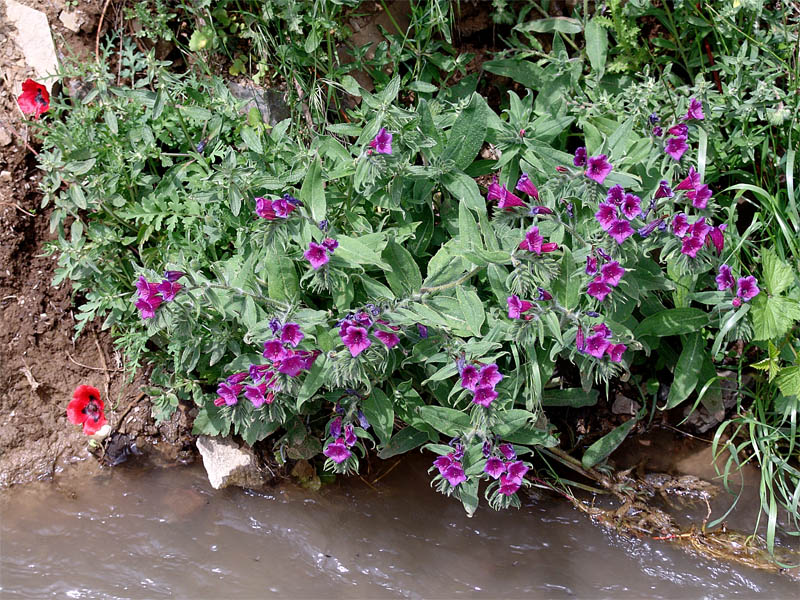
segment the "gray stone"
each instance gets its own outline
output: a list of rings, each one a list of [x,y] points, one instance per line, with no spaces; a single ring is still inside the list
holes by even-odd
[[[31,76],[44,85],[51,93],[58,67],[56,51],[52,38],[47,17],[43,12],[31,8],[13,0],[5,0],[7,21],[17,30],[14,36],[15,44],[23,54],[26,67],[33,72]],[[15,94],[21,93],[21,80],[15,84]]]
[[[241,100],[248,100],[241,109],[242,114],[247,114],[252,107],[257,107],[261,114],[263,121],[273,126],[291,116],[282,93],[278,91],[257,86],[251,82],[239,83],[230,80],[228,86],[234,98]]]
[[[196,445],[203,459],[203,463],[212,487],[219,489],[234,486],[246,488],[256,488],[261,486],[266,482],[264,477],[258,468],[256,457],[249,448],[240,448],[238,444],[229,439],[206,436],[199,436]]]
[[[0,124],[0,147],[4,147],[10,145],[13,140],[10,133]]]
[[[86,22],[86,17],[81,11],[73,10],[75,11],[62,10],[59,15],[59,19],[66,28],[75,33],[79,33]]]
[[[619,415],[636,415],[641,408],[640,404],[634,400],[618,393],[612,406],[612,413]]]

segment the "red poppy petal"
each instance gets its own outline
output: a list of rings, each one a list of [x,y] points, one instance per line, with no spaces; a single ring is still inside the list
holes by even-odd
[[[77,424],[82,424],[87,419],[87,415],[82,412],[89,400],[76,399],[71,400],[67,407],[67,416],[70,423]]]
[[[95,422],[92,418],[87,418],[83,425],[83,433],[86,435],[93,435],[99,431],[107,422],[104,414],[100,413],[99,419]]]

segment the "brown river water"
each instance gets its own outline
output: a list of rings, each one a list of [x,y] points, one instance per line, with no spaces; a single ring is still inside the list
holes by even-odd
[[[356,478],[312,492],[289,484],[259,493],[236,489],[212,490],[200,465],[158,470],[119,468],[90,477],[29,485],[0,492],[0,598],[266,598],[565,598],[798,598],[800,586],[784,576],[701,559],[667,543],[644,539],[630,539],[597,526],[566,503],[552,498],[526,502],[521,509],[497,513],[483,507],[470,520],[457,502],[431,490],[425,462],[406,461],[373,487]]]

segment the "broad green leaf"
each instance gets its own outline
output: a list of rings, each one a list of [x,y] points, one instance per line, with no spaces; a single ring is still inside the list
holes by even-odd
[[[323,384],[325,379],[326,356],[324,354],[318,357],[312,367],[306,375],[302,385],[297,393],[296,405],[298,412],[304,403],[313,397]]]
[[[800,305],[796,300],[780,296],[768,296],[762,291],[751,303],[754,335],[753,340],[765,340],[778,338],[784,336],[791,328],[794,322],[800,318]]]
[[[276,421],[270,421],[263,419],[263,415],[257,414],[255,418],[246,423],[240,430],[239,433],[247,444],[251,446],[257,442],[264,439],[276,431],[280,426],[280,422]]]
[[[481,194],[477,184],[471,177],[460,171],[455,171],[445,174],[442,180],[446,188],[459,202],[463,202],[467,207],[475,211],[480,215],[486,213],[486,202]]]
[[[465,203],[459,203],[459,239],[462,249],[467,251],[477,249],[482,249],[483,245],[478,225],[473,215],[471,210],[467,207]]]
[[[493,433],[505,439],[510,435],[522,428],[527,424],[533,423],[536,419],[536,415],[526,410],[520,409],[509,409],[496,415],[499,422],[492,427]]]
[[[470,428],[470,418],[468,414],[461,411],[445,407],[437,406],[423,406],[419,408],[419,415],[424,421],[438,431],[448,436],[454,436],[458,435],[466,430]]]
[[[481,96],[475,93],[468,104],[458,116],[449,133],[448,141],[443,156],[454,161],[455,165],[459,170],[463,170],[471,164],[480,151],[486,137],[489,107]]]
[[[791,285],[794,281],[794,270],[790,265],[780,259],[772,249],[766,249],[762,256],[762,265],[764,278],[769,295],[775,296],[779,295]]]
[[[363,412],[382,445],[386,446],[390,440],[394,423],[394,410],[392,402],[380,388],[374,387],[369,395],[362,403]]]
[[[575,408],[586,406],[593,406],[598,403],[599,391],[592,389],[588,394],[581,388],[568,388],[559,390],[553,389],[545,389],[542,394],[542,406],[567,406]]]
[[[704,353],[702,364],[697,385],[697,389],[700,400],[702,404],[711,415],[715,414],[724,409],[722,394],[722,389],[716,369],[709,353]]]
[[[267,273],[268,291],[268,296],[274,300],[291,302],[295,300],[299,295],[299,281],[296,269],[293,261],[285,256],[273,256],[269,256],[264,262]]]
[[[593,70],[602,72],[605,67],[608,45],[607,31],[594,18],[586,24],[585,31],[586,52]]]
[[[394,434],[387,445],[378,453],[378,457],[382,459],[387,459],[397,455],[405,453],[415,448],[428,441],[428,433],[418,430],[412,427],[407,427]]]
[[[569,17],[552,17],[534,20],[516,28],[522,31],[531,31],[539,33],[551,33],[556,31],[567,34],[573,34],[580,33],[583,29],[579,20]]]
[[[697,332],[708,324],[709,314],[696,308],[675,308],[661,311],[644,319],[634,330],[634,336],[638,338],[646,336],[653,336],[660,337]]]
[[[683,348],[674,370],[673,378],[666,405],[662,410],[668,410],[680,404],[693,392],[698,382],[699,376],[703,366],[705,342],[704,338],[697,333],[683,337]]]
[[[786,396],[796,396],[800,399],[800,366],[790,366],[782,369],[776,378],[776,382],[781,392]]]
[[[528,88],[533,89],[537,89],[543,85],[548,78],[543,68],[538,66],[534,62],[517,58],[511,59],[500,59],[484,62],[482,68],[487,71],[494,74],[510,78]]]
[[[468,517],[472,517],[477,509],[479,502],[478,495],[479,483],[480,479],[470,479],[460,484],[457,489],[459,499],[460,499]]]
[[[468,327],[475,336],[480,336],[482,326],[485,320],[485,314],[483,304],[478,295],[474,290],[465,290],[460,286],[456,288],[456,294],[457,300]]]
[[[633,418],[616,427],[616,428],[592,444],[585,452],[582,458],[582,465],[586,468],[592,468],[610,455],[624,440],[636,424],[637,420]]]
[[[312,218],[316,224],[324,219],[326,214],[326,200],[324,187],[322,177],[321,162],[319,157],[311,163],[299,194],[302,201],[310,208]]]
[[[726,335],[741,318],[750,311],[750,304],[745,304],[736,311],[729,312],[713,343],[711,353],[712,357],[715,357],[719,351]]]
[[[358,239],[341,235],[336,238],[339,243],[334,255],[336,255],[350,263],[356,265],[368,264],[377,266],[386,271],[392,271],[392,267],[384,261],[378,253],[363,242]]]
[[[419,290],[422,284],[422,279],[418,265],[409,251],[394,241],[390,241],[387,245],[382,254],[382,259],[392,266],[392,270],[385,274],[388,283],[394,293],[399,297],[403,297],[408,296]]]
[[[263,154],[263,148],[260,133],[251,127],[246,126],[242,128],[241,134],[243,142],[248,149],[259,154]]]

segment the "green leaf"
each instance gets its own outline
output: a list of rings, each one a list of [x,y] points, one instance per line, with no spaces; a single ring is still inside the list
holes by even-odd
[[[470,177],[466,174],[460,171],[453,171],[445,174],[442,180],[446,188],[457,200],[476,212],[481,215],[486,213],[486,201],[480,193],[477,183]]]
[[[394,421],[394,410],[392,402],[380,388],[373,388],[371,393],[362,403],[363,412],[382,445],[387,446],[390,440],[393,429]]]
[[[299,295],[299,281],[296,269],[293,261],[285,256],[279,256],[271,255],[263,262],[267,272],[268,292],[269,297],[275,300],[290,302],[295,300]]]
[[[443,157],[454,161],[455,165],[459,170],[463,170],[471,164],[480,151],[485,139],[488,126],[488,114],[490,110],[485,101],[479,94],[474,93],[469,103],[458,116],[450,131]]]
[[[581,388],[568,388],[566,389],[544,389],[542,396],[542,406],[567,406],[577,408],[587,406],[593,406],[597,404],[599,392],[594,389],[587,393]]]
[[[705,341],[701,335],[694,333],[683,338],[683,348],[674,370],[674,374],[666,405],[662,410],[669,410],[683,402],[694,390],[697,384],[701,370],[703,366]]]
[[[424,421],[438,431],[445,435],[453,437],[462,433],[470,427],[470,418],[468,414],[458,410],[439,406],[423,406],[419,408],[419,415]]]
[[[337,238],[339,245],[335,251],[335,255],[355,265],[371,264],[377,266],[386,271],[392,271],[392,267],[384,261],[378,253],[363,242],[355,238],[347,236],[338,236]]]
[[[582,458],[582,465],[586,468],[592,468],[611,454],[625,439],[637,422],[636,418],[632,418],[616,428],[592,444],[585,452]]]
[[[770,295],[775,296],[780,294],[790,286],[794,281],[794,270],[790,265],[780,259],[772,249],[766,249],[762,256],[762,267],[767,289]]]
[[[482,68],[487,71],[494,74],[510,78],[528,88],[537,89],[543,85],[548,78],[543,68],[530,61],[515,58],[513,59],[500,59],[484,62]]]
[[[408,296],[419,290],[422,284],[422,278],[418,265],[409,251],[405,248],[392,240],[388,243],[381,256],[384,260],[392,266],[392,270],[386,273],[386,279],[393,292],[399,297],[403,297]]]
[[[494,425],[492,429],[493,433],[505,439],[510,435],[528,424],[536,421],[536,415],[529,411],[521,409],[510,409],[497,414],[498,423]]]
[[[296,403],[296,409],[299,411],[304,403],[313,397],[325,381],[325,375],[326,357],[323,355],[317,358],[309,372],[306,375],[304,381],[297,394]]]
[[[784,336],[791,328],[794,322],[800,318],[800,305],[796,300],[780,296],[769,297],[766,293],[762,292],[751,302],[754,334],[753,340],[765,340],[778,338]]]
[[[793,366],[782,369],[776,378],[776,382],[782,394],[786,396],[796,396],[800,399],[800,366]]]
[[[412,427],[407,427],[394,434],[387,445],[378,453],[378,457],[382,459],[387,459],[397,455],[405,453],[415,448],[428,441],[428,433],[418,430]]]
[[[264,420],[258,415],[244,427],[239,432],[246,443],[251,446],[255,443],[264,439],[276,431],[280,427],[280,422]]]
[[[485,320],[485,314],[483,304],[478,295],[474,290],[465,290],[460,286],[456,288],[456,297],[462,313],[471,332],[476,336],[480,336],[482,326]]]
[[[596,19],[592,19],[586,24],[585,31],[586,52],[593,70],[602,72],[604,70],[607,56],[608,40],[606,29],[599,24]]]
[[[459,241],[463,250],[470,251],[483,248],[483,244],[477,222],[472,213],[465,203],[459,203]]]
[[[750,304],[744,304],[735,312],[729,312],[713,343],[711,353],[712,357],[715,357],[719,351],[726,335],[741,318],[750,311]]]
[[[634,336],[638,338],[646,336],[653,336],[660,337],[697,332],[708,324],[709,314],[697,308],[675,308],[661,311],[644,319],[634,330]]]
[[[552,17],[533,20],[517,28],[522,31],[531,31],[539,33],[551,33],[556,31],[567,34],[573,34],[580,33],[583,29],[580,22],[575,18],[563,17]]]
[[[241,131],[242,140],[247,148],[258,154],[263,154],[263,147],[261,141],[261,137],[258,131],[257,131],[251,127],[244,126]]]
[[[312,163],[305,178],[299,194],[302,201],[310,207],[311,215],[315,223],[318,223],[325,218],[326,212],[326,200],[324,187],[322,179],[321,162],[318,156]]]
[[[463,482],[458,486],[458,496],[462,503],[468,517],[472,517],[477,509],[479,502],[478,495],[479,483],[479,479],[470,479]]]

